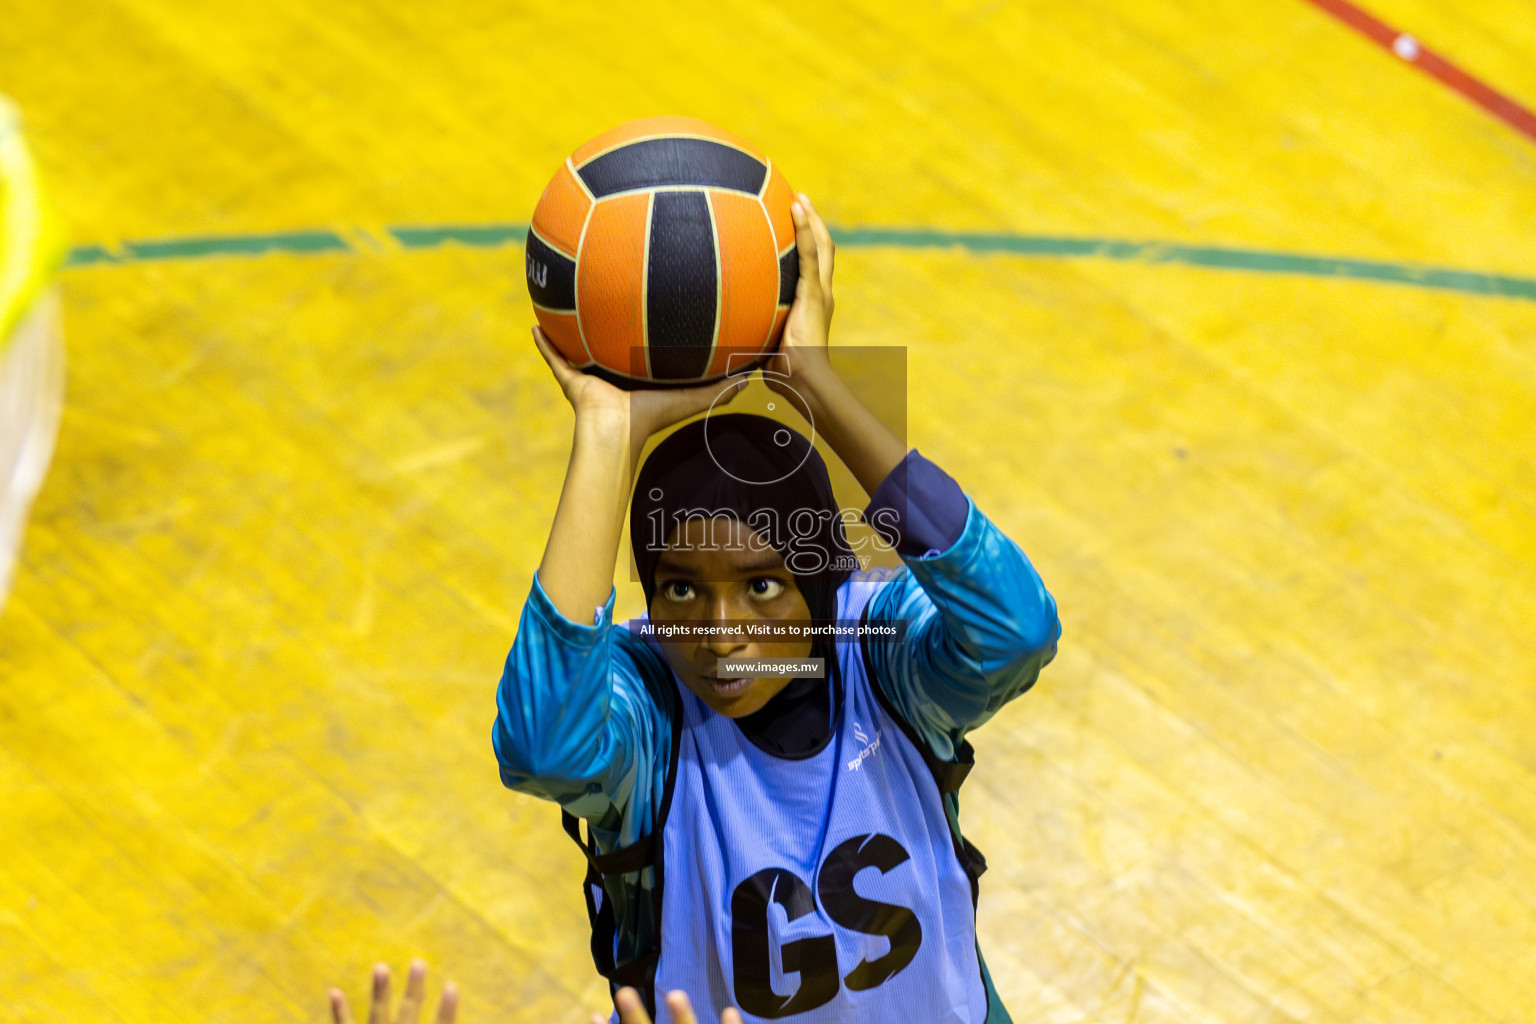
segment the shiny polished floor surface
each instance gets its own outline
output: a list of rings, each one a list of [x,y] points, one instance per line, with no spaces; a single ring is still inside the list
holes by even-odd
[[[75,248],[62,278],[70,378],[59,443],[0,626],[0,1020],[150,1022],[321,1021],[331,983],[360,999],[370,964],[421,955],[464,990],[463,1022],[577,1022],[606,998],[589,960],[577,860],[551,806],[503,790],[489,745],[494,689],[555,506],[570,441],[570,412],[530,343],[519,226],[565,154],[612,124],[661,112],[701,116],[753,140],[815,201],[839,237],[835,346],[905,346],[907,440],[948,470],[1032,558],[1060,603],[1065,636],[1038,686],[973,736],[981,762],[964,795],[966,829],[989,855],[978,928],[995,980],[1017,1022],[1530,1022],[1536,1012],[1536,139],[1425,71],[1433,55],[1527,107],[1536,103],[1536,22],[1516,0],[1370,0],[1372,16],[1414,39],[1391,51],[1322,0],[873,3],[508,4],[180,0],[16,1],[0,19],[0,90],[15,99]],[[641,608],[620,572],[620,613]]]

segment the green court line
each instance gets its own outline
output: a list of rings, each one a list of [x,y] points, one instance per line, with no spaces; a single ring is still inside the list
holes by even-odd
[[[414,228],[406,227],[393,227],[388,229],[391,235],[405,248],[429,248],[452,242],[473,246],[498,246],[514,242],[521,243],[527,234],[527,225],[510,224],[505,225],[457,226]]]
[[[115,255],[106,248],[99,245],[74,246],[67,253],[63,266],[67,268],[90,265],[104,262],[113,263],[121,261],[119,256]]]
[[[993,233],[955,232],[909,229],[859,228],[832,231],[835,242],[846,247],[889,247],[916,250],[955,249],[980,254],[1004,254],[1059,258],[1093,258],[1131,262],[1174,264],[1235,271],[1370,281],[1469,294],[1500,296],[1536,301],[1536,279],[1401,263],[1171,243]],[[231,255],[299,254],[358,251],[341,233],[324,230],[123,242],[118,250],[98,244],[71,248],[64,268],[170,259]],[[499,247],[522,243],[528,227],[523,223],[467,225],[397,226],[386,229],[394,241],[407,250],[432,249],[454,244],[476,247]]]
[[[1123,261],[1182,264],[1206,268],[1321,277],[1340,277],[1486,295],[1497,295],[1536,300],[1536,279],[1397,263],[1167,243],[1140,243],[1112,240],[1063,238],[1042,236],[873,229],[855,229],[832,233],[837,244],[849,246],[890,246],[914,249],[957,247],[972,252],[1061,257],[1093,257]]]
[[[348,250],[352,247],[336,233],[329,231],[301,231],[269,234],[196,237],[152,241],[124,242],[123,247],[127,259],[135,261],[177,258],[191,258],[216,255],[261,255],[269,253],[309,253]]]

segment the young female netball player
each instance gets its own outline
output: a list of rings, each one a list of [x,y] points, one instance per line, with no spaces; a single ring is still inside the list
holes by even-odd
[[[639,449],[650,434],[732,398],[740,385],[627,393],[571,368],[536,329],[536,342],[576,413],[573,448],[555,519],[501,680],[493,741],[505,785],[561,803],[573,838],[588,824],[588,901],[594,961],[613,986],[632,985],[665,1022],[667,992],[684,991],[709,1019],[734,1005],[748,1022],[1007,1022],[975,941],[976,880],[985,863],[959,832],[956,790],[971,760],[965,735],[1030,686],[1055,652],[1060,630],[1055,604],[1027,559],[942,470],[902,444],[837,376],[827,355],[833,248],[825,226],[803,195],[793,209],[801,278],[768,385],[792,396],[872,498],[864,518],[894,544],[905,565],[893,574],[857,573],[824,464],[807,439],[768,418],[712,412],[661,441],[634,478],[630,537],[649,612],[627,626],[612,624],[614,566]],[[821,658],[824,672],[730,678],[719,662],[744,657]],[[767,634],[776,623],[861,624],[862,637]],[[906,630],[899,643],[874,638],[899,626]]]

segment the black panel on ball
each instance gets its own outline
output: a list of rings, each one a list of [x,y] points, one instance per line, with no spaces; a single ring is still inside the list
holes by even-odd
[[[580,167],[577,172],[592,194],[599,199],[615,193],[654,187],[695,185],[721,188],[758,195],[768,172],[765,164],[744,151],[713,141],[694,138],[658,138],[631,143],[597,157]]]
[[[530,295],[534,303],[547,309],[562,311],[574,311],[576,307],[575,296],[575,262],[542,241],[531,229],[525,242],[525,267]]]
[[[797,248],[790,248],[779,260],[779,275],[780,283],[778,301],[779,306],[790,306],[793,302],[799,278],[798,253]]]
[[[660,380],[698,378],[707,370],[714,340],[718,284],[717,280],[715,238],[707,198],[703,192],[659,192],[654,195],[649,242],[646,307],[648,344],[651,352],[652,376]]]

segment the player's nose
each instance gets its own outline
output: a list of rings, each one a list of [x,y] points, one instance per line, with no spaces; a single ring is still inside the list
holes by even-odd
[[[703,644],[703,649],[717,658],[727,657],[745,650],[749,646],[749,641],[744,633],[736,632],[711,635]]]
[[[743,628],[742,610],[738,608],[722,594],[712,603],[710,614],[713,621],[711,625],[719,628],[719,632],[711,632],[702,645],[705,650],[717,657],[724,657],[741,651],[748,646],[749,640]]]

